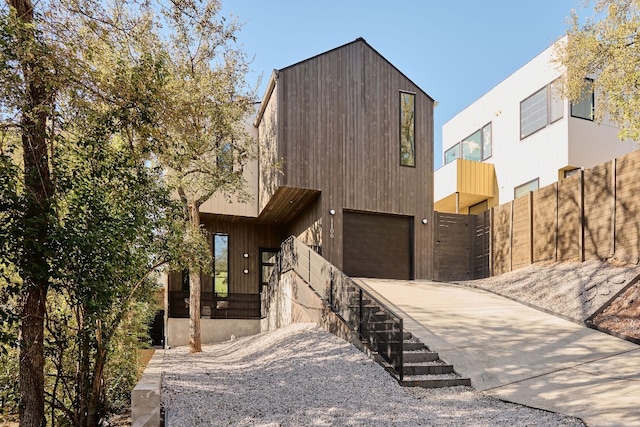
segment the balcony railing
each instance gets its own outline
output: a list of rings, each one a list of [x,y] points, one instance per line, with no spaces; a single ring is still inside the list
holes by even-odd
[[[201,297],[201,317],[215,319],[259,319],[261,309],[260,298],[260,294],[252,294],[230,293],[223,296],[210,292],[202,292]],[[169,291],[169,317],[176,318],[189,318],[189,291]]]

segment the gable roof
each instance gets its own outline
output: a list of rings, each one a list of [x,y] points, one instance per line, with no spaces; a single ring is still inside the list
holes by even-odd
[[[265,93],[262,100],[255,122],[256,126],[260,122],[267,104],[275,87],[275,83],[278,78],[279,72],[290,69],[319,57],[344,48],[353,44],[359,43],[363,44],[378,56],[387,64],[406,79],[417,88],[420,92],[431,100],[435,102],[433,98],[422,89],[368,43],[366,41],[363,37],[358,37],[353,41],[334,48],[303,60],[280,69],[274,69],[272,73]]]

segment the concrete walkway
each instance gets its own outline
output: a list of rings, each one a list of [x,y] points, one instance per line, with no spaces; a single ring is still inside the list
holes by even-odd
[[[457,372],[471,378],[473,387],[500,399],[581,418],[589,426],[640,426],[640,347],[634,344],[539,311],[485,291],[451,284],[420,281],[404,281],[373,279],[356,279],[372,291],[404,318],[404,327],[423,341],[429,348],[440,353],[442,359],[453,364]]]

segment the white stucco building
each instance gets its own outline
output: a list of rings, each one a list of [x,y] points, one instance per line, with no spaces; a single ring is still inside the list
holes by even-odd
[[[529,191],[554,183],[580,168],[588,168],[628,153],[638,148],[635,142],[618,140],[618,128],[606,121],[599,123],[593,121],[594,103],[593,93],[586,93],[581,101],[574,103],[560,97],[558,87],[564,70],[553,61],[556,43],[564,43],[564,38],[555,43],[442,126],[443,167],[435,172],[435,210],[446,212],[475,213],[509,201]]]

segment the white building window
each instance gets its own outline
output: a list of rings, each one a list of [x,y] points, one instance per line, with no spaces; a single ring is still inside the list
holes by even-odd
[[[582,90],[579,100],[576,102],[571,103],[571,116],[592,121],[594,120],[594,102],[593,79],[586,79],[586,83]]]
[[[539,178],[530,181],[514,188],[514,199],[516,199],[527,194],[531,191],[535,191],[535,190],[539,189]]]
[[[492,126],[490,122],[486,125],[473,133],[465,139],[446,150],[444,154],[444,159],[445,165],[458,158],[461,158],[474,161],[482,161],[492,156]]]
[[[563,117],[563,102],[558,89],[559,81],[556,80],[536,92],[520,103],[520,139],[523,139],[534,133],[559,120]]]

